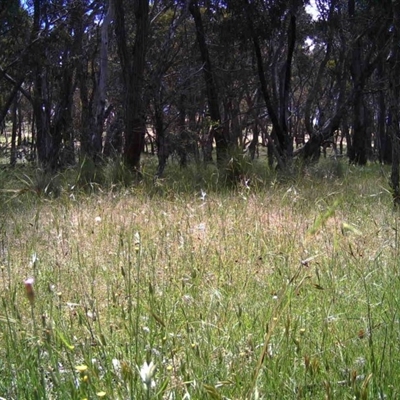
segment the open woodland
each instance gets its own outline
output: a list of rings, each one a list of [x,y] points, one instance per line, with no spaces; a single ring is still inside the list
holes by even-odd
[[[399,211],[400,0],[229,0],[225,1],[175,0],[9,0],[0,3],[0,369],[0,400],[64,399],[222,399],[400,399]]]
[[[120,158],[127,167],[141,174],[141,157],[144,151],[157,155],[159,164],[154,177],[162,177],[167,161],[174,157],[184,167],[191,163],[216,161],[223,170],[230,161],[232,166],[231,181],[241,180],[240,158],[245,152],[251,161],[260,156],[260,149],[267,149],[268,166],[290,171],[293,162],[317,162],[323,149],[328,147],[354,165],[365,165],[370,161],[392,165],[392,184],[395,204],[400,198],[398,163],[400,48],[400,5],[398,0],[269,0],[265,1],[233,0],[222,1],[132,0],[9,0],[0,6],[0,45],[0,126],[2,135],[1,150],[10,165],[15,165],[19,158],[34,161],[44,171],[53,173],[88,160],[99,166],[104,162]]]

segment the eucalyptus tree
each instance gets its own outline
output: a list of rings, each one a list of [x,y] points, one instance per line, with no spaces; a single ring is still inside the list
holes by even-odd
[[[83,149],[87,151],[88,136],[93,134],[86,128],[93,117],[93,112],[89,103],[95,93],[94,89],[88,90],[87,82],[89,77],[87,61],[92,50],[83,44],[88,44],[97,26],[98,16],[102,2],[90,3],[85,0],[78,0],[71,2],[66,0],[50,1],[33,0],[32,33],[32,39],[35,43],[34,50],[30,55],[30,77],[32,81],[32,106],[35,118],[36,132],[36,144],[39,164],[47,170],[54,170],[68,162],[73,164],[75,157],[74,140],[80,139]],[[81,122],[78,127],[80,135],[75,134],[73,115],[78,110],[81,116]],[[76,103],[76,91],[79,87],[81,107]],[[92,71],[96,69],[92,62]]]
[[[17,112],[21,117],[21,105],[22,99],[19,93],[23,92],[30,100],[29,92],[22,87],[28,70],[27,65],[28,56],[27,51],[30,35],[29,20],[29,16],[27,12],[21,5],[19,0],[11,0],[3,3],[0,9],[0,46],[2,50],[0,54],[0,127],[6,127],[7,117],[11,114],[12,130],[10,163],[14,164],[16,160],[16,142],[17,132],[21,132],[21,118],[17,118]]]
[[[211,121],[210,143],[214,137],[216,144],[217,160],[220,164],[224,161],[226,161],[229,142],[229,132],[227,132],[227,126],[222,124],[222,121],[220,109],[220,103],[217,85],[208,46],[203,22],[203,18],[201,13],[199,4],[197,0],[190,0],[189,5],[189,9],[194,21],[196,29],[196,36],[203,65],[203,73],[206,86],[208,110]]]
[[[146,128],[146,114],[144,96],[144,79],[146,63],[146,55],[148,48],[149,39],[151,34],[150,27],[150,9],[149,0],[134,0],[130,1],[118,0],[112,0],[114,9],[114,23],[119,59],[121,65],[123,88],[124,129],[125,134],[124,157],[126,164],[138,171],[140,170],[140,160],[141,154],[144,148]]]
[[[150,135],[154,134],[157,148],[157,154],[159,163],[156,176],[161,178],[168,158],[175,150],[181,157],[181,165],[186,164],[181,155],[186,153],[184,138],[186,116],[182,102],[182,98],[185,87],[183,83],[187,77],[180,70],[184,57],[182,53],[184,46],[187,20],[189,15],[187,8],[174,1],[160,3],[154,3],[153,10],[152,29],[153,33],[148,52],[148,70],[146,76],[147,83],[145,92],[146,103],[150,104],[148,108],[153,130]]]
[[[100,161],[103,148],[103,134],[105,126],[105,121],[114,106],[108,97],[109,41],[110,28],[113,18],[113,8],[111,2],[97,2],[95,8],[93,3],[87,9],[86,14],[81,11],[81,18],[76,18],[76,35],[80,36],[79,47],[79,57],[77,65],[77,77],[81,103],[80,108],[81,117],[80,124],[80,142],[82,155],[91,157],[95,161]]]
[[[252,2],[245,0],[239,8],[233,1],[232,5],[245,17],[248,39],[252,42],[257,65],[260,88],[272,126],[272,134],[277,161],[281,168],[285,168],[286,164],[293,158],[293,139],[288,125],[289,111],[289,98],[292,74],[292,64],[296,45],[297,21],[299,12],[303,7],[303,2],[294,0],[290,2],[277,1],[273,2],[262,2],[256,1]]]
[[[366,164],[368,159],[368,150],[371,145],[371,139],[368,134],[368,111],[365,96],[366,87],[369,79],[378,66],[380,61],[387,56],[389,50],[387,41],[389,28],[391,23],[391,17],[390,13],[391,5],[391,1],[385,0],[378,2],[361,2],[354,0],[348,0],[348,27],[350,58],[350,71],[352,86],[352,119],[353,133],[351,143],[347,143],[350,147],[350,161],[362,165]]]
[[[309,35],[312,41],[312,49],[309,56],[313,63],[309,70],[315,71],[311,78],[304,106],[304,128],[309,137],[304,147],[296,150],[295,155],[300,155],[306,161],[315,161],[319,159],[321,146],[325,142],[333,138],[335,132],[339,129],[347,111],[349,102],[347,86],[348,76],[348,70],[346,38],[340,31],[343,15],[341,0],[318,0],[317,4],[319,17],[313,24],[313,28]]]
[[[75,85],[74,71],[76,67],[75,61],[78,54],[80,39],[77,35],[73,35],[75,21],[71,16],[70,10],[71,4],[62,1],[52,2],[33,0],[33,8],[32,37],[38,40],[35,46],[35,50],[31,55],[31,77],[33,84],[32,103],[36,126],[36,144],[39,163],[46,169],[53,170],[58,167],[62,140],[64,139],[68,146],[71,142],[72,116],[72,102]]]

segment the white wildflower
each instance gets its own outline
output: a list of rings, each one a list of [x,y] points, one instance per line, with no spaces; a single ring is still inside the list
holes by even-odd
[[[114,368],[115,371],[118,372],[121,370],[121,364],[119,360],[114,358],[113,360],[112,358],[112,364]]]
[[[134,235],[134,242],[135,252],[138,253],[140,252],[141,242],[141,237],[139,232],[135,232]]]
[[[37,256],[36,252],[34,252],[31,257],[31,265],[34,269],[36,267],[39,260],[38,256]]]
[[[153,378],[156,369],[156,365],[151,361],[149,364],[145,361],[141,368],[140,369],[138,368],[141,379],[147,390],[150,390],[150,388],[154,388],[156,384]]]

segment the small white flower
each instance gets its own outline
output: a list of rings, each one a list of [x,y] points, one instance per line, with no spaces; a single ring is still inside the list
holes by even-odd
[[[96,216],[98,217],[95,217],[95,221],[96,223],[100,223],[102,220],[100,216]]]
[[[135,232],[134,235],[134,242],[135,252],[138,253],[140,252],[141,244],[141,237],[139,232]]]
[[[185,294],[182,298],[184,302],[184,303],[189,304],[193,303],[194,300],[192,296],[187,294]]]
[[[141,237],[139,232],[135,232],[134,235],[134,243],[138,245],[140,245],[141,241]]]
[[[328,323],[332,322],[335,322],[337,319],[338,318],[334,315],[330,315],[327,317],[327,321]]]
[[[146,334],[150,333],[150,328],[146,326],[145,326],[142,328],[143,332],[148,333]]]
[[[32,267],[36,267],[36,265],[39,260],[38,256],[37,256],[36,252],[34,252],[31,257],[31,265]]]
[[[114,358],[113,360],[112,358],[112,363],[115,371],[118,372],[119,372],[121,368],[121,364],[119,360]]]
[[[204,202],[207,195],[207,193],[201,189],[201,194],[200,196],[202,201]]]
[[[203,231],[203,233],[206,229],[206,224],[203,222],[201,223],[196,226],[196,229],[199,231]]]
[[[153,378],[156,369],[156,365],[151,361],[149,364],[145,361],[141,368],[140,369],[138,368],[140,376],[147,390],[151,389],[149,388],[154,388],[156,384]]]

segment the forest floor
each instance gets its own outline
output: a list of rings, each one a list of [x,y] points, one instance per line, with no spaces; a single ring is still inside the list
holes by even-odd
[[[133,185],[107,185],[116,174],[110,172],[102,182],[90,185],[82,169],[69,181],[63,176],[49,178],[23,171],[0,170],[3,187],[0,204],[0,285],[2,289],[0,307],[0,397],[8,399],[251,399],[400,399],[399,280],[399,217],[393,210],[387,170],[375,165],[358,169],[336,160],[322,160],[320,164],[287,179],[265,170],[249,171],[249,179],[233,188],[224,187],[215,168],[200,169],[194,166],[182,171],[172,165],[166,169],[166,178],[153,182],[151,165],[144,169],[144,181]]]

